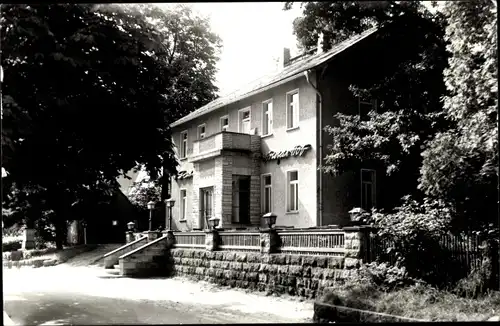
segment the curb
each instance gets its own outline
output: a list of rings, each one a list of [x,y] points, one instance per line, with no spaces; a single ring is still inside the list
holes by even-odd
[[[4,310],[3,313],[3,325],[6,326],[14,326],[16,325]]]

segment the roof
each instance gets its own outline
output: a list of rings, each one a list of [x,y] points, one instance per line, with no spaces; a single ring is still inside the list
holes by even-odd
[[[219,98],[209,103],[185,116],[171,124],[170,127],[175,127],[230,104],[263,91],[266,87],[300,77],[303,72],[316,67],[330,60],[340,53],[377,31],[379,29],[374,27],[335,45],[330,50],[323,53],[315,54],[304,58],[304,59],[293,62],[282,70],[273,74],[269,74],[248,84],[242,88]]]

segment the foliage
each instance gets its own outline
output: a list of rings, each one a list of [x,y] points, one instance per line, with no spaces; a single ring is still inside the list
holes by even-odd
[[[62,247],[64,223],[72,206],[78,203],[94,202],[116,188],[115,178],[141,163],[155,179],[162,169],[173,173],[176,167],[169,126],[178,116],[186,114],[214,98],[216,89],[211,83],[220,40],[209,30],[207,20],[191,17],[189,10],[183,8],[163,12],[147,6],[72,4],[42,4],[38,5],[2,5],[1,32],[2,60],[5,76],[2,88],[3,109],[2,150],[2,166],[10,173],[3,180],[3,201],[11,209],[18,221],[24,216],[23,210],[46,211],[57,232],[58,248]]]
[[[386,260],[389,256],[396,257],[396,265],[405,268],[410,276],[435,284],[441,285],[452,280],[446,279],[445,274],[437,272],[452,267],[450,262],[450,257],[438,242],[442,236],[446,235],[450,227],[453,210],[443,202],[426,199],[421,203],[405,196],[403,205],[396,208],[394,213],[385,214],[378,212],[374,213],[373,218],[377,230],[376,239],[388,244]]]
[[[347,288],[343,285],[339,285],[333,288],[329,288],[318,301],[323,302],[394,315],[411,318],[440,321],[482,321],[500,313],[500,296],[498,292],[492,292],[481,296],[476,299],[462,298],[453,293],[436,289],[436,288],[421,282],[417,282],[412,285],[390,291],[385,290],[372,285],[360,285],[355,288],[351,286]]]
[[[161,199],[161,187],[157,182],[151,181],[148,179],[144,179],[138,182],[134,182],[128,196],[129,199],[132,204],[141,210],[147,210],[147,203],[151,201],[158,203]]]
[[[371,263],[362,265],[360,269],[354,274],[352,278],[349,278],[346,285],[365,284],[371,284],[380,289],[391,291],[421,282],[410,277],[405,267],[392,266],[386,263],[371,262]]]
[[[294,33],[304,49],[315,48],[319,33],[324,35],[324,49],[328,50],[332,45],[374,26],[378,26],[377,39],[380,44],[392,39],[399,46],[393,51],[385,52],[379,60],[384,62],[384,68],[369,78],[363,78],[350,85],[349,89],[354,97],[377,99],[378,112],[371,112],[367,120],[342,112],[335,112],[336,123],[324,128],[330,139],[322,166],[323,171],[336,175],[351,171],[356,171],[368,165],[387,175],[391,190],[384,208],[391,209],[396,206],[401,197],[408,194],[418,196],[417,187],[421,160],[421,147],[438,132],[446,129],[449,123],[441,112],[442,106],[440,99],[445,90],[442,74],[447,62],[444,35],[444,18],[439,12],[432,13],[418,1],[345,1],[341,2],[312,2],[302,3],[303,15],[294,22]]]
[[[2,251],[5,252],[15,251],[16,250],[21,249],[22,245],[22,238],[17,237],[13,238],[12,239],[11,237],[6,239],[2,238]]]
[[[448,93],[444,98],[444,111],[448,119],[454,122],[451,129],[436,135],[422,154],[423,162],[421,173],[420,188],[429,196],[450,201],[455,205],[463,223],[477,227],[497,220],[498,140],[497,114],[498,102],[497,37],[497,5],[491,0],[474,1],[446,2],[443,11],[447,19],[446,38],[448,42],[447,49],[451,55],[448,66],[444,72],[444,79]]]

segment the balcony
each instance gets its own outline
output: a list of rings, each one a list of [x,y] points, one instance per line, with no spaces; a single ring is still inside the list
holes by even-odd
[[[248,134],[229,132],[221,132],[200,140],[194,141],[193,144],[193,153],[187,160],[192,163],[200,161],[221,155],[224,150],[236,151],[251,152],[252,150],[252,135]],[[260,144],[260,136],[253,136],[259,138],[255,140]]]

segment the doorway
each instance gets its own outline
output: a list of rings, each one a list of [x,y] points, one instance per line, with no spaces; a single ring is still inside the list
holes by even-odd
[[[208,220],[212,217],[213,207],[213,187],[207,187],[209,188],[204,188],[200,189],[200,217],[199,226],[201,229],[205,229],[209,227]]]
[[[250,176],[233,175],[232,187],[233,191],[232,196],[232,222],[242,224],[250,224]]]

